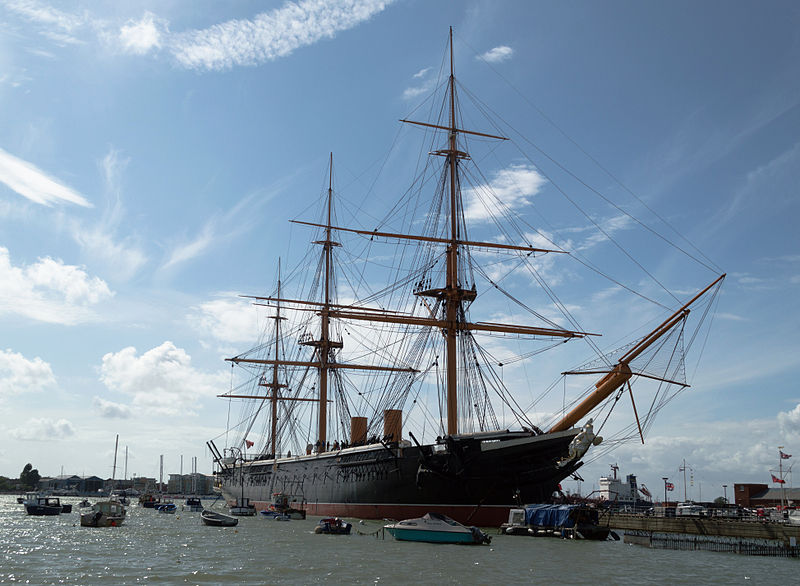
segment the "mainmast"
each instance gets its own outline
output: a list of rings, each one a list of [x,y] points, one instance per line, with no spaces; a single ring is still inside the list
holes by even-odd
[[[332,169],[333,165],[331,152],[330,160],[329,184],[327,198],[327,218],[325,232],[325,240],[318,243],[323,245],[325,262],[324,285],[324,294],[323,305],[321,309],[321,335],[318,348],[320,365],[319,374],[319,410],[318,433],[321,451],[325,450],[327,439],[327,413],[328,367],[329,352],[332,347],[329,334],[331,302],[330,294],[332,265],[331,261],[333,245],[339,245],[331,240],[332,180]]]
[[[450,110],[449,147],[447,154],[450,180],[450,242],[447,252],[446,298],[445,300],[447,328],[446,332],[447,382],[447,424],[448,434],[453,435],[458,433],[457,357],[457,321],[461,306],[462,292],[458,285],[458,226],[457,217],[458,193],[457,134],[455,104],[455,84],[453,54],[452,27],[449,35],[450,57],[450,69],[449,88]]]

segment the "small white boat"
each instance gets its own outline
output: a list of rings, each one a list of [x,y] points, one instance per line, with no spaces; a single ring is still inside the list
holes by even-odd
[[[124,522],[126,515],[126,509],[118,500],[109,500],[97,502],[89,508],[81,510],[80,519],[81,526],[90,527],[99,527],[120,526]]]
[[[218,512],[205,509],[201,514],[201,519],[204,524],[209,526],[228,527],[236,526],[239,521],[238,519]]]
[[[420,518],[404,520],[383,527],[397,540],[436,543],[463,544],[490,544],[491,538],[476,527],[467,527],[444,515],[432,511]]]

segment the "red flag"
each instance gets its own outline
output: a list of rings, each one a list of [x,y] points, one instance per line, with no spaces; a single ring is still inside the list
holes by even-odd
[[[666,490],[669,491],[673,491],[674,489],[674,484],[670,482],[666,483]]]
[[[777,477],[773,474],[772,476],[771,474],[772,480],[772,482],[775,483],[784,484],[785,482],[785,480]]]
[[[792,457],[791,455],[783,453],[783,452],[779,450],[780,458],[783,459],[788,459]]]
[[[255,443],[249,440],[245,440],[246,447],[252,447],[254,444]]]

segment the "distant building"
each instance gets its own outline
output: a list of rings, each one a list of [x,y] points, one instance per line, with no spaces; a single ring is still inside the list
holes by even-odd
[[[734,501],[736,505],[749,508],[768,507],[773,507],[781,505],[782,499],[786,505],[796,505],[800,504],[800,488],[770,488],[767,484],[747,483],[736,483],[734,486]]]
[[[140,493],[159,492],[158,488],[158,484],[155,478],[150,478],[142,476],[132,478],[132,488]]]
[[[197,494],[204,495],[213,493],[213,477],[204,475],[199,473],[193,474],[170,474],[167,488],[167,492],[171,494]]]
[[[39,490],[64,495],[93,494],[103,490],[104,480],[95,476],[82,477],[75,475],[59,475],[61,476],[42,478],[39,482]]]

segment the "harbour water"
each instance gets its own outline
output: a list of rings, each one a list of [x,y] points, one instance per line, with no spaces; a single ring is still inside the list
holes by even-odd
[[[199,514],[179,510],[174,516],[131,505],[124,526],[109,528],[81,528],[76,499],[61,499],[75,504],[74,513],[51,517],[28,517],[14,496],[4,495],[0,497],[0,583],[47,584],[340,584],[535,584],[539,583],[670,584],[794,584],[800,571],[799,559],[753,557],[712,552],[652,550],[619,542],[595,542],[494,535],[491,546],[434,545],[394,541],[388,534],[382,539],[379,521],[354,522],[354,530],[351,536],[316,535],[313,531],[317,520],[279,522],[261,516],[241,518],[237,528],[213,528],[202,525]]]

